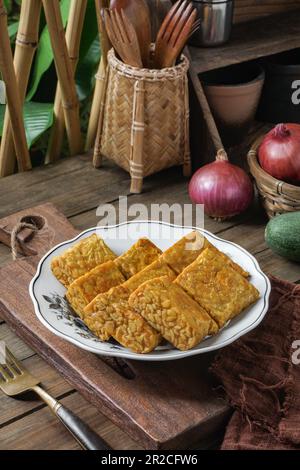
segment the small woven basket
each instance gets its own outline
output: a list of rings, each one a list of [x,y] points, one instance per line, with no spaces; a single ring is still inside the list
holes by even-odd
[[[160,70],[140,69],[126,65],[116,58],[114,51],[110,50],[108,57],[108,66],[104,98],[100,115],[100,133],[95,150],[94,163],[97,168],[101,165],[102,155],[112,160],[125,170],[131,174],[131,192],[141,192],[144,177],[169,167],[184,164],[184,175],[189,175],[191,170],[189,142],[189,99],[187,74],[189,63],[186,57],[182,56],[180,63],[173,67]]]
[[[254,178],[265,209],[269,217],[272,218],[276,216],[287,212],[300,211],[300,187],[292,185],[274,178],[262,169],[258,160],[258,149],[264,137],[262,136],[256,140],[248,154],[248,161],[251,173]]]

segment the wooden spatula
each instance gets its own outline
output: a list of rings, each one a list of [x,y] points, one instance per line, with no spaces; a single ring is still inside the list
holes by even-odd
[[[178,0],[173,6],[167,15],[158,33],[155,48],[155,64],[157,68],[171,67],[176,63],[176,59],[180,54],[194,29],[196,25],[197,11],[188,0]]]
[[[107,33],[112,44],[117,53],[123,61],[125,63],[132,66],[141,68],[143,67],[137,34],[132,24],[121,9],[121,14],[116,10],[104,10],[105,25],[106,27]]]
[[[147,2],[144,0],[111,0],[110,5],[110,9],[117,10],[120,14],[122,9],[134,28],[136,32],[140,49],[142,62],[144,67],[148,67],[149,63],[150,55],[151,33],[151,24],[150,11]]]

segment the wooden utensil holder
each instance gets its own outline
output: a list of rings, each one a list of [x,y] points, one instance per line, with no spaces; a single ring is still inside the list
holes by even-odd
[[[131,192],[138,193],[142,190],[143,178],[171,166],[184,165],[184,175],[189,176],[191,169],[190,158],[189,135],[189,100],[187,72],[189,67],[189,60],[183,55],[179,64],[173,67],[160,70],[140,69],[125,65],[115,55],[114,51],[110,50],[108,57],[108,64],[105,88],[101,108],[98,135],[95,146],[94,163],[95,167],[101,167],[102,155],[114,161],[131,175]]]

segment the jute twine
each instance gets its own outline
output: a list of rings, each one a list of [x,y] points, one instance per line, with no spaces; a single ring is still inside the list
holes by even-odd
[[[38,230],[37,226],[36,225],[24,222],[19,222],[13,229],[11,235],[11,245],[12,255],[14,262],[18,257],[18,253],[19,245],[18,234],[25,228],[34,231],[32,232],[37,232]]]

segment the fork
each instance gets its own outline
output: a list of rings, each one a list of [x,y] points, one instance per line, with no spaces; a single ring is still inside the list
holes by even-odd
[[[157,68],[172,67],[175,63],[177,58],[181,52],[190,36],[194,30],[199,25],[196,21],[197,11],[189,0],[178,0],[169,11],[164,20],[158,33],[155,46],[155,56],[154,60]]]
[[[84,450],[106,450],[110,448],[92,429],[70,410],[48,394],[46,391],[39,386],[40,381],[28,372],[25,368],[13,355],[6,346],[2,348],[0,346],[0,388],[7,396],[14,397],[30,391],[34,392],[49,406],[52,411],[60,420],[81,446]]]
[[[197,19],[193,25],[191,32],[189,36],[189,39],[200,27],[202,22],[201,19],[198,19],[198,21]]]
[[[137,34],[131,22],[122,9],[120,14],[116,9],[109,10],[104,8],[104,15],[106,30],[110,40],[114,48],[124,63],[134,67],[142,68],[143,67]]]

